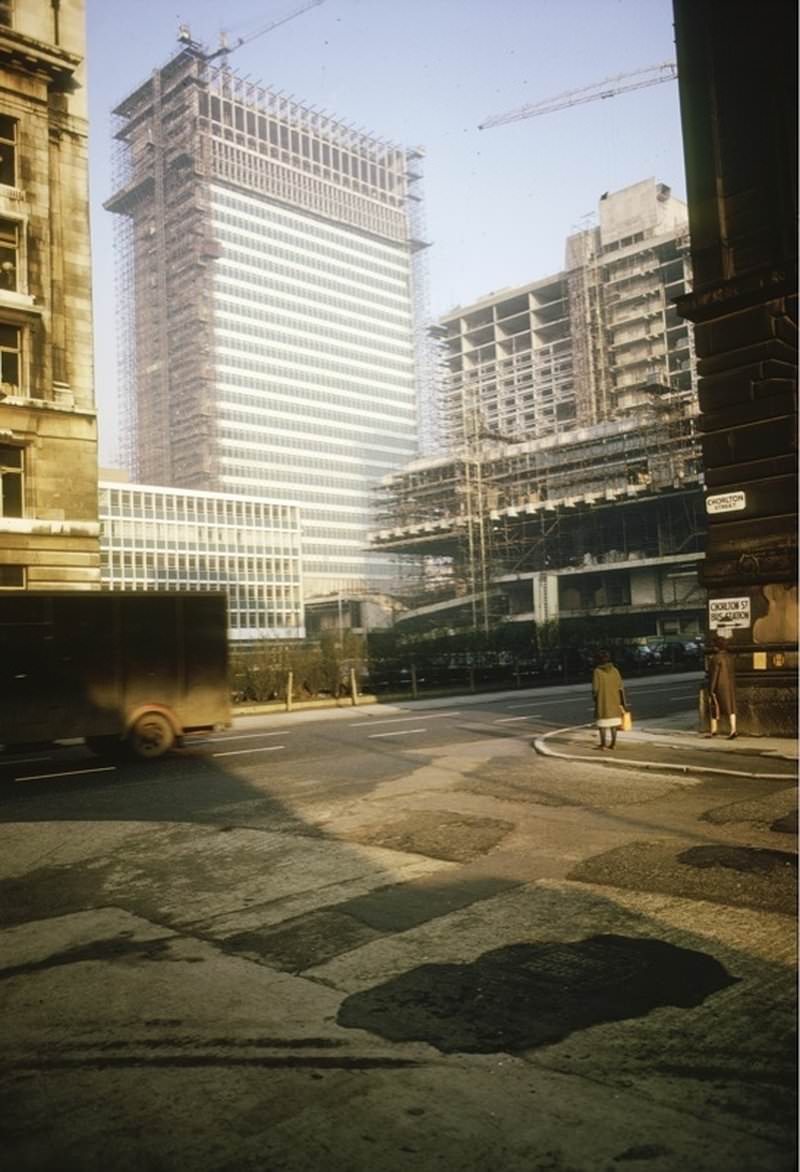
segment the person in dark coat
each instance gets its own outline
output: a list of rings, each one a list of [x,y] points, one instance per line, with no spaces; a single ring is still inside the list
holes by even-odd
[[[599,734],[600,742],[597,749],[615,749],[617,730],[621,724],[622,713],[626,706],[623,682],[620,672],[612,662],[608,651],[601,651],[598,655],[598,663],[593,672],[592,687],[595,708],[596,724]],[[605,740],[608,734],[609,743]]]
[[[706,737],[714,737],[718,734],[719,721],[722,716],[726,716],[729,724],[728,740],[737,738],[736,718],[735,659],[729,654],[727,641],[717,635],[712,642],[714,652],[709,660],[708,681],[710,729]]]

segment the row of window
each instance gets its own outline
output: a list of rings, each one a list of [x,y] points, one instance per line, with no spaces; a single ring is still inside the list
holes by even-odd
[[[328,396],[311,391],[297,380],[279,384],[232,372],[219,372],[217,386],[221,397],[218,401],[221,413],[231,406],[244,405],[255,410],[256,414],[251,417],[253,425],[260,426],[258,412],[278,407],[282,413],[299,416],[304,422],[309,413],[308,400],[314,400],[313,418],[318,422],[340,422],[351,424],[355,419],[364,417],[366,405],[354,406],[343,403],[334,396],[329,396],[341,405],[341,410],[330,410],[318,404],[328,400]],[[370,421],[384,430],[375,432],[380,437],[389,434],[405,442],[400,454],[413,456],[415,450],[416,428],[406,412],[402,417],[391,415],[382,404],[380,413],[370,412]],[[291,397],[294,390],[298,397]],[[247,391],[258,391],[257,395]]]
[[[136,569],[146,565],[156,565],[173,573],[193,580],[199,575],[216,582],[222,580],[242,581],[255,578],[262,583],[266,593],[288,593],[292,584],[301,580],[296,562],[261,556],[227,558],[201,554],[180,554],[165,550],[156,556],[147,551],[116,547],[104,541],[101,546],[103,554],[108,556],[110,563],[118,567]]]
[[[219,270],[229,276],[271,289],[277,289],[295,294],[299,289],[325,290],[325,303],[329,304],[332,298],[341,297],[344,305],[361,305],[367,308],[376,305],[395,312],[398,318],[410,320],[409,295],[388,296],[377,293],[358,295],[358,283],[345,284],[313,270],[313,281],[303,279],[303,271],[296,266],[287,250],[286,264],[282,265],[272,258],[268,276],[264,276],[263,266],[252,253],[231,246],[217,263]],[[280,277],[288,278],[291,283],[281,284]]]
[[[228,287],[251,300],[260,300],[257,290],[262,289],[268,294],[263,303],[270,304],[275,293],[283,293],[295,298],[302,298],[311,313],[323,312],[333,307],[356,317],[369,329],[374,321],[378,330],[381,323],[386,323],[387,328],[394,327],[406,336],[411,324],[411,307],[409,302],[404,306],[394,303],[383,304],[383,298],[364,299],[353,295],[351,289],[347,298],[331,296],[332,282],[321,280],[314,283],[298,280],[294,269],[273,269],[267,278],[258,267],[231,264],[224,257],[215,264],[214,279],[218,286],[220,277],[236,283]],[[286,276],[289,280],[281,281],[280,276]]]
[[[277,436],[268,433],[261,437],[255,436],[252,421],[248,419],[240,426],[219,426],[216,433],[221,439],[247,444],[248,449],[274,453],[276,462],[295,463],[299,472],[310,463],[315,467],[333,467],[344,470],[356,466],[370,466],[383,470],[397,463],[388,457],[375,458],[381,450],[378,446],[362,447],[350,444],[339,445],[326,441],[312,441],[305,437]],[[309,461],[303,461],[293,454],[285,455],[285,448],[311,456]],[[344,457],[339,461],[325,460],[319,453]],[[231,422],[231,416],[227,414],[225,423]],[[270,440],[276,446],[267,446]]]
[[[110,488],[106,486],[101,491],[101,509],[117,516],[122,515],[135,518],[142,517],[200,525],[204,527],[252,527],[256,529],[296,529],[298,525],[298,512],[296,506],[274,504],[270,502],[227,500],[205,496],[187,497],[139,491],[122,488]]]
[[[323,367],[309,361],[304,361],[302,355],[292,354],[293,365],[282,365],[287,359],[286,348],[277,349],[248,342],[240,349],[228,344],[219,344],[228,340],[218,338],[215,352],[218,368],[222,371],[253,371],[269,377],[303,382],[303,373],[317,387],[327,387],[350,392],[346,401],[352,403],[359,398],[375,396],[375,401],[382,402],[377,396],[392,392],[409,397],[413,394],[413,379],[385,378],[376,375],[369,379],[362,377],[344,364],[332,363]],[[335,377],[324,372],[328,369],[336,370],[346,377]],[[314,398],[313,394],[305,392],[304,398]],[[248,354],[258,355],[258,358],[248,358]]]
[[[271,395],[287,396],[294,391],[297,395],[297,414],[306,416],[308,402],[332,403],[350,413],[332,415],[338,420],[347,421],[354,415],[362,417],[368,411],[370,419],[380,419],[391,425],[399,435],[406,430],[411,438],[415,433],[415,413],[412,404],[405,408],[396,402],[380,399],[344,380],[333,380],[320,376],[312,386],[290,368],[264,365],[227,355],[224,362],[221,354],[217,366],[217,385],[224,388],[227,384],[249,388],[262,392],[257,396],[236,396],[241,401],[254,401],[254,405],[263,407]],[[318,411],[315,406],[314,417],[321,419],[330,417],[323,407]],[[321,389],[322,385],[343,391],[345,395],[338,395]],[[246,369],[255,371],[260,377],[245,374]],[[276,376],[282,378],[280,384],[269,381]]]
[[[355,233],[350,229],[324,225],[305,216],[246,196],[232,193],[228,190],[212,186],[213,209],[221,206],[246,213],[249,220],[262,221],[279,224],[302,231],[303,235],[331,244],[346,246],[348,250],[367,257],[395,259],[399,249],[405,250],[405,245],[374,241]]]
[[[249,411],[241,411],[234,409],[223,401],[218,404],[221,418],[227,423],[238,423],[253,429],[268,429],[270,433],[290,432],[295,440],[286,439],[286,446],[302,447],[310,451],[324,451],[332,453],[371,455],[378,451],[405,460],[411,458],[415,451],[413,443],[408,440],[397,439],[395,433],[385,433],[372,424],[359,428],[354,425],[348,428],[325,426],[324,433],[328,440],[319,442],[307,440],[307,434],[301,430],[302,424],[283,413],[282,404],[270,401],[268,406],[262,401],[258,408],[253,408]],[[315,411],[312,423],[319,425],[319,418]],[[346,441],[342,444],[331,443],[338,439]],[[361,443],[368,443],[369,447],[361,447]]]
[[[238,315],[217,315],[218,333],[224,332],[227,341],[236,343],[240,349],[251,352],[283,355],[285,351],[291,356],[302,353],[322,354],[325,358],[327,366],[344,371],[351,370],[390,382],[413,378],[412,359],[400,360],[384,355],[377,354],[373,359],[361,355],[360,349],[351,344],[348,348],[333,345],[329,342],[318,340],[309,334],[301,334],[291,329],[292,338],[278,322],[278,329],[270,329],[264,320],[259,326],[251,326],[238,320]],[[280,346],[280,350],[265,349],[263,345],[254,344],[249,338],[257,338],[263,343],[271,342]],[[397,371],[394,375],[383,375],[382,371]],[[335,362],[336,355],[342,357],[346,362]]]
[[[378,472],[371,478],[355,472],[352,465],[332,460],[315,459],[312,465],[299,467],[297,457],[291,453],[262,451],[250,446],[235,447],[236,440],[223,440],[221,445],[223,456],[229,464],[233,459],[246,468],[264,467],[264,478],[270,482],[276,479],[283,479],[277,471],[280,466],[292,468],[292,474],[285,479],[294,486],[293,495],[302,496],[306,485],[325,484],[337,484],[362,492],[365,485],[377,477]],[[317,474],[322,469],[346,474],[332,479]]]
[[[408,295],[408,283],[406,279],[393,277],[379,280],[369,276],[340,261],[333,263],[319,259],[315,254],[305,254],[293,244],[291,248],[272,244],[268,247],[259,246],[247,236],[230,230],[223,230],[219,235],[219,241],[224,247],[226,256],[235,255],[247,257],[252,261],[263,262],[267,259],[271,265],[277,260],[287,262],[301,276],[310,276],[317,280],[320,274],[329,274],[359,289],[368,289],[400,298]]]
[[[262,322],[265,316],[262,305],[270,311],[284,310],[298,323],[313,324],[317,332],[324,336],[320,321],[328,321],[342,326],[346,332],[338,335],[343,338],[352,333],[355,339],[368,340],[379,346],[382,352],[407,353],[411,326],[400,325],[387,315],[373,311],[367,315],[345,310],[341,313],[331,312],[329,302],[295,295],[285,298],[254,290],[249,283],[228,283],[215,274],[215,303],[222,306],[239,318],[249,317]]]
[[[304,484],[302,490],[303,518],[315,521],[316,516],[313,506],[317,504],[328,506],[336,499],[342,499],[349,507],[357,506],[365,501],[365,485],[341,487],[342,478],[324,477],[315,477],[312,483]],[[221,476],[223,483],[250,493],[256,488],[263,491],[266,477],[264,473],[239,460],[223,458]],[[270,486],[277,484],[286,485],[286,495],[291,491],[297,492],[298,488],[296,476],[273,468],[269,473]]]
[[[120,542],[145,542],[186,547],[191,546],[204,550],[209,548],[236,549],[251,549],[259,551],[259,556],[274,556],[279,549],[285,556],[294,553],[292,535],[288,535],[289,541],[279,541],[282,535],[278,534],[277,543],[271,530],[242,530],[172,524],[161,521],[136,521],[105,517],[101,511],[100,517],[109,540]]]
[[[301,299],[288,300],[258,296],[257,301],[269,306],[268,314],[263,307],[252,305],[255,298],[231,297],[237,291],[221,281],[215,284],[215,302],[218,318],[227,317],[236,323],[236,327],[244,332],[261,331],[266,320],[284,321],[291,332],[318,338],[329,338],[351,345],[353,353],[362,351],[369,356],[380,356],[382,361],[396,357],[409,363],[411,359],[411,336],[410,331],[401,339],[394,334],[380,336],[373,321],[356,323],[354,319],[348,321],[338,315],[319,312],[318,308],[305,305]],[[345,329],[322,324],[323,318],[344,323]],[[250,321],[255,323],[250,331],[245,324]],[[195,328],[190,320],[188,328]]]
[[[374,260],[349,247],[349,241],[330,248],[316,239],[309,239],[304,222],[292,227],[275,224],[276,216],[263,217],[259,220],[251,216],[215,209],[212,222],[215,228],[221,228],[223,237],[243,244],[260,254],[273,252],[272,243],[277,242],[289,245],[298,257],[306,256],[316,263],[321,256],[337,263],[334,271],[377,274],[386,282],[406,286],[408,278],[407,254],[399,252]]]

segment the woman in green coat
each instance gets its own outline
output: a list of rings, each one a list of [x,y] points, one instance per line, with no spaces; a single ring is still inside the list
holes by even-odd
[[[623,681],[620,672],[612,662],[608,651],[601,651],[598,655],[598,663],[593,672],[592,688],[595,707],[596,725],[598,729],[600,741],[598,749],[615,749],[617,730],[622,722],[622,713],[626,706]],[[605,743],[608,732],[609,744]]]

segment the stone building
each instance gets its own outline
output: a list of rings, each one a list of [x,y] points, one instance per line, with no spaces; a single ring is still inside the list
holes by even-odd
[[[678,302],[678,310],[694,324],[698,361],[700,418],[708,526],[704,579],[708,594],[708,626],[729,638],[736,661],[740,732],[770,735],[796,734],[798,709],[797,482],[798,276],[797,264],[798,14],[795,0],[729,0],[724,6],[708,0],[674,0],[677,57],[686,164],[693,279],[692,291]]]
[[[0,589],[96,589],[100,583],[97,508],[96,420],[93,389],[86,99],[84,84],[85,17],[83,0],[7,0],[0,4]]]

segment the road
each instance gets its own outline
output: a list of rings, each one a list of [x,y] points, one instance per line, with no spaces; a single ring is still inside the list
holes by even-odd
[[[88,779],[95,794],[99,783],[142,778],[155,784],[162,779],[185,775],[187,758],[220,764],[228,772],[245,767],[249,781],[256,784],[261,776],[272,785],[278,767],[283,781],[291,783],[299,764],[301,784],[306,766],[321,758],[334,771],[339,767],[369,783],[376,769],[381,774],[380,757],[388,755],[390,759],[408,748],[415,750],[479,740],[489,736],[528,740],[538,732],[591,721],[593,711],[589,689],[583,685],[449,700],[322,710],[299,713],[237,718],[235,729],[222,733],[187,738],[186,751],[145,767],[131,763],[118,765],[92,757],[82,746],[0,756],[0,787],[54,781],[48,792],[55,797],[72,777]],[[696,708],[699,675],[633,681],[627,689],[639,719],[673,715],[677,711]],[[34,790],[39,796],[45,787],[39,783]]]
[[[0,770],[0,1007],[6,1027],[0,1068],[1,1150],[15,1169],[348,1170],[441,1169],[579,1172],[618,1168],[730,1172],[793,1167],[796,850],[794,781],[647,774],[535,756],[533,734],[592,719],[586,687],[240,719],[231,731],[198,738],[168,759],[147,765],[104,763],[77,746],[5,757]],[[640,720],[695,709],[698,676],[634,681],[629,695]]]

